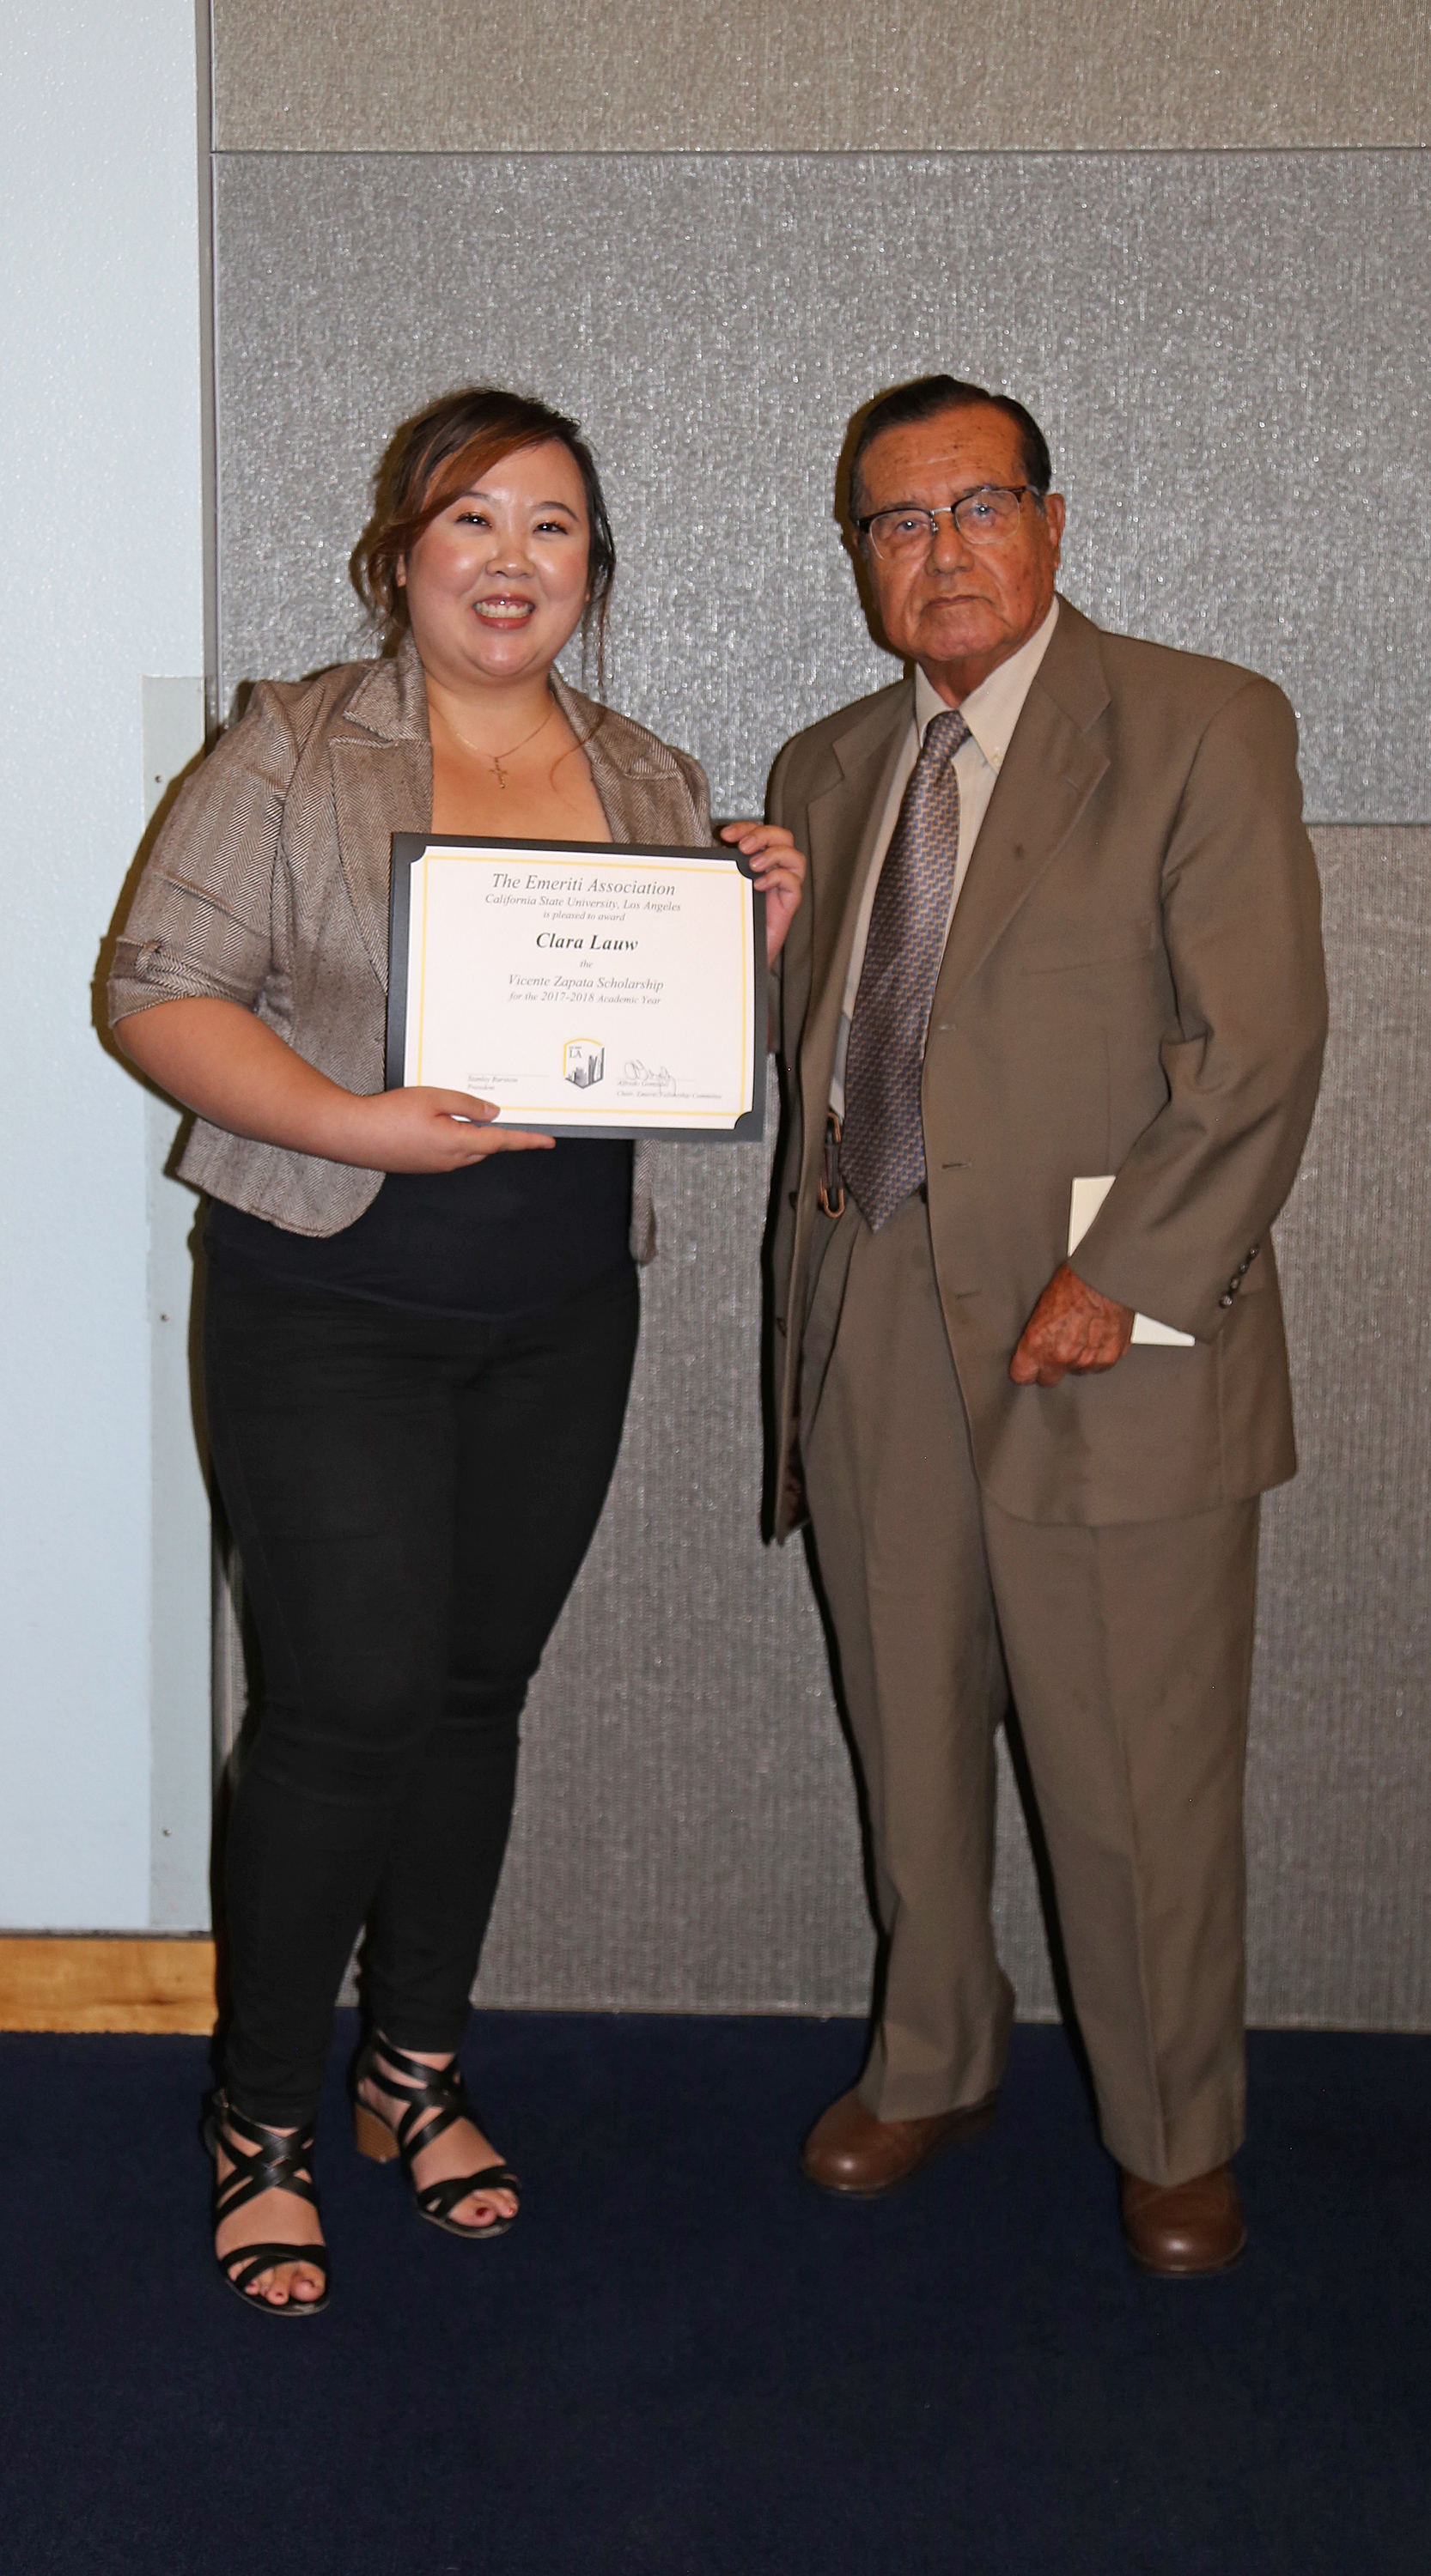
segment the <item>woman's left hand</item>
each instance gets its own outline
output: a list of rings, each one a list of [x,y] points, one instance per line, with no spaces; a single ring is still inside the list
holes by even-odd
[[[800,902],[807,864],[787,828],[756,821],[735,821],[721,826],[720,839],[734,844],[751,863],[754,884],[766,896],[766,937],[768,962],[773,962],[782,946]]]

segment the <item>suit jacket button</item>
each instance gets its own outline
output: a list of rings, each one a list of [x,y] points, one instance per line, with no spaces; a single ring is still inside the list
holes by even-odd
[[[791,1190],[788,1194],[788,1204],[793,1211],[798,1207],[799,1199],[799,1195],[797,1190]]]
[[[787,1333],[787,1324],[786,1319],[782,1316],[775,1317],[776,1328],[784,1335]]]

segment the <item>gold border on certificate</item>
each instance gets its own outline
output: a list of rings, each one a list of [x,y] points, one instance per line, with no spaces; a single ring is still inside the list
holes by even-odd
[[[395,835],[393,841],[387,1079],[471,1091],[498,1104],[498,1123],[563,1134],[755,1138],[764,1128],[764,903],[735,852],[627,844],[551,844],[445,835]]]

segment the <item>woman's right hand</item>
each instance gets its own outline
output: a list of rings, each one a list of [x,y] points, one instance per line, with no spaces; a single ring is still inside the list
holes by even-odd
[[[385,1172],[431,1173],[459,1169],[496,1153],[550,1147],[554,1139],[540,1133],[491,1125],[498,1113],[496,1105],[472,1095],[426,1086],[416,1086],[369,1096],[349,1095],[351,1105],[344,1122],[353,1132],[340,1159]]]
[[[116,1023],[115,1038],[122,1051],[178,1102],[229,1132],[334,1161],[383,1172],[443,1172],[478,1161],[493,1153],[551,1147],[551,1137],[514,1128],[495,1128],[496,1105],[462,1092],[422,1086],[367,1095],[350,1093],[299,1056],[277,1033],[240,1005],[207,996],[167,1001]]]

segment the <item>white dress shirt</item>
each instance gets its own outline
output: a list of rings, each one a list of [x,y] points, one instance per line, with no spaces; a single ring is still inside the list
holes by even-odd
[[[1032,636],[968,695],[960,709],[971,735],[959,749],[954,764],[959,793],[959,837],[949,914],[950,925],[997,779],[1029,690],[1053,635],[1059,604],[1056,596],[1045,618]],[[856,924],[837,1043],[829,1106],[844,1120],[844,1073],[850,1026],[861,975],[875,893],[908,782],[916,764],[929,722],[949,709],[922,670],[916,668],[914,716],[888,794]]]

